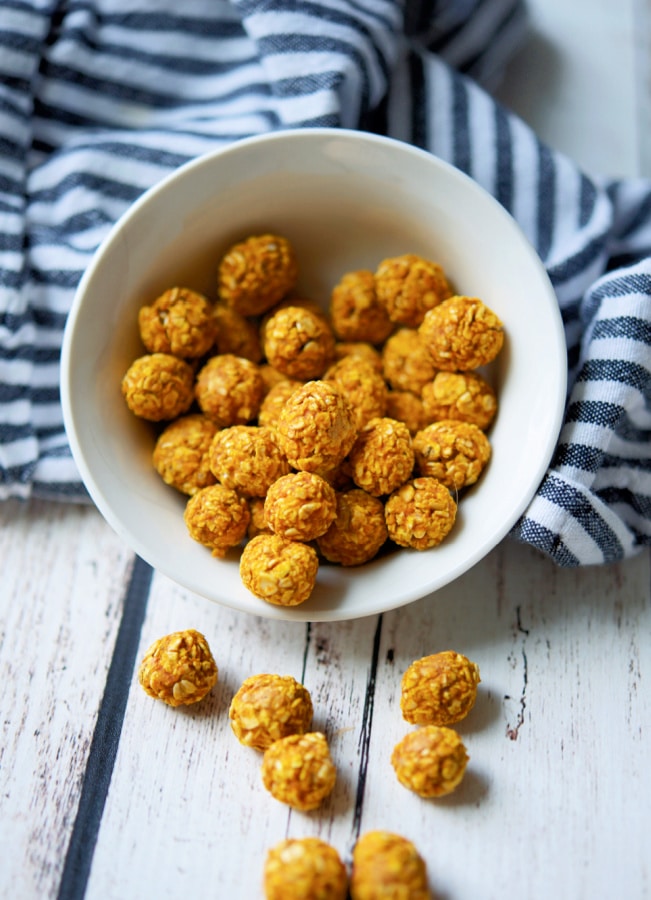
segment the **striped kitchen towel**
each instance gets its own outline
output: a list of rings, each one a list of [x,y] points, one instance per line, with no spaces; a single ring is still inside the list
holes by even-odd
[[[645,181],[588,178],[572,161],[544,145],[524,123],[493,100],[490,90],[526,27],[526,9],[518,0],[191,0],[0,0],[0,497],[88,501],[66,441],[58,392],[59,358],[63,328],[76,286],[95,249],[118,217],[146,189],[190,158],[243,137],[276,129],[323,125],[375,130],[422,147],[461,168],[493,194],[515,217],[544,261],[555,288],[565,324],[570,379],[565,422],[551,467],[512,536],[544,551],[560,565],[574,566],[626,559],[651,542],[651,185]]]

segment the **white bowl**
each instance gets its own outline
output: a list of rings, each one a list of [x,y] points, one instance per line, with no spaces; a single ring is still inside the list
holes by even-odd
[[[397,141],[359,132],[334,129],[306,129],[246,139],[184,165],[140,198],[112,229],[80,283],[67,323],[62,354],[62,395],[64,418],[73,454],[90,496],[113,529],[146,561],[184,587],[211,600],[258,615],[291,620],[342,620],[390,610],[438,590],[477,563],[504,537],[527,507],[548,466],[560,430],[566,390],[566,347],[558,304],[544,267],[515,222],[495,200],[467,176],[428,153]],[[303,605],[289,609],[272,606],[250,594],[240,581],[237,553],[221,561],[189,537],[182,517],[186,498],[162,482],[151,463],[153,428],[128,412],[119,384],[130,363],[144,352],[138,336],[136,310],[170,286],[181,284],[214,295],[216,264],[227,247],[244,236],[270,231],[284,235],[294,244],[301,269],[299,292],[326,305],[333,285],[349,270],[375,267],[385,257],[415,252],[441,263],[458,292],[480,297],[504,321],[507,341],[491,372],[499,399],[499,411],[490,433],[494,456],[479,482],[462,499],[453,531],[438,548],[423,552],[399,550],[355,569],[323,564],[312,596]]]

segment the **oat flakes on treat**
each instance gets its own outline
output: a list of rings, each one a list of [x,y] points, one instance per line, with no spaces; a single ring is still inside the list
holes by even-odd
[[[474,424],[483,430],[487,429],[494,419],[498,406],[496,392],[483,376],[474,371],[460,372],[439,371],[433,379],[422,387],[421,396],[426,424],[443,419],[453,419]]]
[[[296,388],[300,386],[303,382],[284,377],[271,386],[264,398],[259,409],[258,420],[258,424],[262,426],[275,426],[282,410],[288,398]]]
[[[443,300],[450,296],[452,292],[443,268],[435,262],[425,259],[417,254],[409,253],[383,260],[376,269],[375,278],[377,297],[384,306],[392,322],[411,327],[419,326],[426,312],[435,307]]]
[[[449,371],[464,371],[476,369],[493,361],[503,347],[504,331],[501,319],[478,298],[461,295],[454,295],[426,314],[419,328],[419,335],[427,347],[437,368]]]
[[[481,680],[478,666],[462,654],[449,650],[418,658],[408,666],[402,677],[400,705],[403,717],[408,723],[416,725],[452,725],[464,719],[475,705],[477,694],[477,687]]]
[[[304,734],[310,730],[313,716],[313,705],[309,691],[292,676],[263,673],[246,678],[233,698],[229,710],[229,720],[234,734],[243,745],[264,751],[275,741],[292,734]]]
[[[385,415],[386,409],[388,389],[383,378],[368,361],[355,356],[349,356],[331,365],[324,374],[324,379],[334,384],[346,399],[354,411],[356,427],[361,428],[372,418]]]
[[[385,518],[389,537],[399,546],[420,550],[430,549],[438,545],[448,534],[452,528],[456,519],[457,505],[448,488],[435,478],[421,476],[409,480],[390,495],[385,505]]]
[[[310,542],[324,533],[335,518],[337,506],[335,490],[325,479],[314,473],[302,471],[289,473],[277,479],[270,487],[266,495],[264,509],[265,521],[274,533],[291,540]]]
[[[263,357],[257,325],[222,301],[218,301],[213,308],[213,317],[216,329],[215,346],[218,354],[230,354],[247,359],[254,363],[260,363]]]
[[[357,566],[369,561],[375,557],[388,538],[383,502],[357,487],[349,490],[337,493],[337,516],[326,532],[317,539],[318,549],[326,560],[344,566]]]
[[[400,835],[383,830],[373,830],[361,835],[354,847],[352,857],[352,870],[350,880],[350,892],[351,900],[431,900],[432,896],[429,889],[426,864],[412,841]]]
[[[306,382],[289,397],[278,419],[276,429],[280,446],[293,468],[320,473],[335,469],[347,455],[354,442],[357,432],[354,411],[335,384],[319,380]]]
[[[297,734],[282,738],[271,744],[264,753],[262,764],[262,779],[265,787],[275,799],[301,811],[309,811],[317,808],[333,790],[336,780],[336,770],[325,735],[319,732],[310,732],[305,734]]]
[[[361,429],[349,454],[348,459],[353,480],[358,487],[375,497],[386,495],[391,493],[410,478],[414,469],[415,455],[410,432],[407,426],[402,422],[385,417],[372,419]]]
[[[155,641],[147,650],[138,668],[138,681],[149,696],[161,700],[170,706],[190,705],[203,699],[218,680],[218,669],[206,638],[193,628],[169,634]]]
[[[184,511],[184,520],[191,538],[211,550],[214,557],[223,558],[230,549],[240,544],[246,535],[250,520],[250,514],[246,500],[235,491],[221,484],[215,484],[199,490],[189,498]]]
[[[289,540],[274,534],[260,534],[246,544],[240,558],[240,576],[243,584],[251,593],[270,604],[288,607],[299,605],[307,600],[314,589],[318,568],[318,558],[315,550],[307,544]]]
[[[153,465],[165,483],[190,496],[202,488],[215,483],[216,479],[209,466],[208,453],[212,441],[217,431],[217,426],[203,414],[189,414],[176,419],[166,426],[157,439],[152,456]]]
[[[387,396],[387,404],[386,415],[406,424],[412,436],[428,424],[425,414],[423,401],[420,397],[410,391],[390,390]]]
[[[273,312],[262,329],[262,345],[264,354],[269,364],[290,378],[305,381],[321,377],[333,359],[335,339],[331,327],[322,315],[314,313],[307,308],[296,306],[288,306]]]
[[[272,484],[280,477],[288,473],[290,468],[286,458],[282,452],[271,428],[252,425],[235,425],[218,431],[212,441],[208,455],[210,468],[217,480],[222,484],[237,491],[243,497],[264,497]]]
[[[484,432],[475,424],[447,419],[443,419],[427,426],[416,434],[413,439],[417,473],[422,476],[430,476],[437,479],[452,490],[460,490],[475,483],[483,472],[491,456],[491,445]]]
[[[396,390],[409,391],[419,394],[424,386],[435,377],[436,369],[428,348],[420,338],[417,329],[403,327],[394,333],[386,342],[382,349],[382,371],[385,379],[392,389]]]
[[[368,270],[359,270],[346,273],[332,290],[330,305],[330,316],[335,333],[341,341],[361,341],[374,345],[383,343],[394,328],[393,324],[384,305],[377,299],[374,274]]]
[[[379,374],[382,374],[382,358],[380,350],[376,347],[367,342],[361,341],[339,341],[335,342],[334,359],[335,362],[343,358],[350,356],[355,356],[365,358]]]
[[[256,364],[247,359],[230,354],[221,354],[210,358],[198,372],[195,387],[195,396],[201,411],[222,428],[249,423],[256,418],[265,392],[265,384]]]
[[[441,797],[454,791],[463,779],[469,757],[462,740],[455,730],[445,726],[425,725],[409,733],[395,745],[391,757],[391,762],[400,783],[408,789],[425,798]]]
[[[284,839],[269,850],[265,861],[263,881],[265,900],[346,900],[348,893],[348,877],[346,868],[335,848],[319,838],[313,837]]]
[[[188,411],[193,402],[194,370],[189,363],[173,355],[162,353],[154,353],[142,356],[133,361],[122,379],[121,390],[130,411],[139,417],[150,421],[157,422],[174,419]]]
[[[286,238],[272,233],[252,236],[231,246],[221,259],[218,270],[218,298],[245,317],[261,315],[282,299],[295,285],[298,275],[298,265],[292,245]]]

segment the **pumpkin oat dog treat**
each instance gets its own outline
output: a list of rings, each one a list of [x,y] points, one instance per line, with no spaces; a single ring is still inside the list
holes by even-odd
[[[436,374],[432,381],[423,386],[421,396],[424,412],[428,423],[443,419],[452,419],[475,424],[484,431],[489,427],[497,411],[497,400],[495,392],[491,385],[477,372],[453,372],[441,371]]]
[[[182,358],[193,359],[204,355],[210,350],[214,342],[216,330],[211,303],[202,295],[188,288],[174,287],[164,292],[150,305],[143,306],[139,311],[138,318],[141,339],[146,348],[151,352],[169,353]]]
[[[436,367],[448,371],[475,369],[492,361],[498,354],[503,346],[504,334],[502,322],[479,298],[464,296],[453,296],[443,302],[426,314],[419,328],[419,335],[428,348]]]
[[[272,313],[261,329],[263,350],[268,363],[288,377],[300,380],[308,380],[321,377],[333,358],[335,340],[331,327],[324,317],[300,306],[287,306]]]
[[[247,498],[250,515],[250,522],[247,531],[247,539],[251,539],[259,534],[272,534],[271,530],[266,524],[264,516],[264,498]]]
[[[315,550],[309,545],[296,541],[291,541],[274,534],[259,534],[245,545],[240,558],[240,576],[244,586],[256,596],[271,604],[290,607],[303,603],[313,591],[318,570],[318,558]]]
[[[256,418],[265,392],[265,385],[257,365],[246,359],[230,354],[224,354],[211,357],[200,370],[197,375],[195,387],[195,396],[201,411],[221,427],[247,423]]]
[[[221,484],[216,484],[198,490],[188,501],[184,513],[184,520],[190,536],[199,543],[211,549],[213,557],[223,558],[229,549],[238,545],[245,537],[250,520],[250,513],[245,499],[241,497],[233,490]]]
[[[346,900],[348,885],[347,871],[336,849],[319,838],[307,837],[298,839],[285,839],[269,850],[264,867],[264,890],[266,900]]]
[[[391,758],[391,763],[399,781],[403,786],[425,798],[441,797],[454,791],[463,778],[469,758],[462,740],[455,730],[444,726],[426,725],[407,734],[394,748]]]
[[[406,838],[387,831],[377,830],[367,832],[358,839],[353,850],[350,884],[350,893],[352,900],[431,900],[425,863],[412,842]]]
[[[423,387],[433,379],[436,373],[436,369],[430,353],[427,347],[420,338],[417,330],[409,328],[401,328],[389,338],[382,349],[382,369],[384,377],[393,390],[407,390],[419,394]]]
[[[451,651],[444,651],[417,659],[409,665],[402,676],[400,705],[403,717],[407,722],[417,725],[452,725],[466,717],[475,704],[480,676],[478,666],[462,654]]]
[[[324,379],[336,385],[340,392],[346,399],[354,411],[356,427],[360,428],[373,418],[384,415],[386,411],[388,388],[383,378],[368,361],[351,355],[340,360],[329,367],[324,375]]]
[[[335,343],[334,360],[336,362],[349,356],[361,357],[371,364],[374,369],[380,374],[382,374],[382,357],[379,349],[366,342],[352,342],[338,341]]]
[[[474,424],[445,419],[427,426],[416,434],[413,440],[416,462],[416,470],[420,476],[433,476],[452,490],[459,490],[476,482],[487,464],[491,454],[491,446],[484,432]]]
[[[230,703],[229,716],[232,730],[241,744],[264,751],[275,741],[293,734],[303,734],[309,731],[313,716],[313,706],[309,691],[291,676],[283,676],[272,674],[260,674],[246,678]]]
[[[360,431],[348,457],[352,477],[356,485],[375,497],[389,494],[410,478],[414,465],[415,456],[410,433],[408,428],[404,423],[384,417],[371,419]]]
[[[337,493],[337,511],[336,518],[325,533],[316,540],[320,552],[328,561],[345,566],[353,566],[360,565],[373,559],[387,540],[388,535],[383,502],[357,487],[349,490]]]
[[[405,423],[412,435],[423,428],[427,423],[422,399],[410,391],[390,390],[387,396],[387,405],[386,416]]]
[[[213,308],[213,316],[216,328],[215,348],[219,354],[232,354],[236,356],[245,358],[255,363],[259,363],[262,359],[262,350],[256,324],[239,313],[223,302],[217,302]]]
[[[408,481],[391,494],[385,505],[385,516],[389,537],[400,546],[421,550],[429,549],[438,545],[447,536],[454,524],[456,517],[457,505],[448,488],[436,479],[431,477],[418,477]]]
[[[167,484],[186,494],[191,495],[201,488],[214,484],[216,479],[210,469],[208,458],[208,452],[218,428],[208,418],[200,414],[190,414],[179,418],[170,423],[159,436],[155,445],[152,458],[155,469]]]
[[[321,732],[311,732],[304,734],[291,735],[273,742],[264,753],[261,773],[264,786],[275,799],[301,811],[309,811],[317,808],[332,791],[336,780],[336,768],[332,760],[326,738]]]
[[[121,382],[122,393],[131,412],[141,418],[155,422],[174,419],[188,411],[193,401],[194,371],[189,363],[170,354],[152,353],[141,357],[132,362]]]
[[[289,472],[289,465],[278,445],[272,429],[253,425],[235,425],[217,432],[209,448],[209,463],[212,471],[217,480],[224,485],[235,490],[244,497],[264,497],[275,480]]]
[[[368,270],[359,270],[346,273],[332,291],[330,306],[330,314],[334,331],[338,338],[343,341],[366,342],[372,345],[383,343],[394,328],[385,307],[377,298],[374,274]]]
[[[264,509],[265,521],[273,532],[287,539],[308,542],[313,540],[325,532],[335,518],[337,506],[335,491],[331,485],[317,474],[303,471],[282,476],[271,485],[266,496]]]
[[[376,295],[385,308],[392,322],[411,327],[419,326],[426,312],[436,306],[443,300],[453,294],[442,267],[436,263],[425,259],[416,254],[406,254],[382,260],[375,273]]]
[[[288,398],[296,388],[300,386],[302,382],[292,379],[287,378],[283,376],[283,379],[271,386],[264,398],[260,407],[258,417],[258,424],[262,426],[275,426],[279,416]]]
[[[218,669],[207,641],[201,633],[191,629],[167,635],[157,640],[150,646],[142,660],[138,672],[139,682],[147,694],[173,707],[193,704],[203,699],[218,680]]]
[[[250,237],[231,246],[221,259],[218,271],[218,297],[243,316],[255,316],[264,313],[281,300],[295,285],[298,274],[298,268],[293,248],[287,239],[277,235],[266,234]]]

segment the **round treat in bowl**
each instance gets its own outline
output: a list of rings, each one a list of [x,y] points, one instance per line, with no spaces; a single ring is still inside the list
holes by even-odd
[[[62,357],[62,398],[66,427],[74,456],[93,502],[116,532],[147,562],[186,588],[210,600],[261,616],[315,621],[355,618],[395,608],[436,591],[476,564],[506,535],[529,503],[548,466],[561,425],[566,385],[566,348],[557,301],[543,265],[510,215],[470,178],[426,152],[391,139],[354,131],[314,128],[249,138],[190,162],[143,195],[111,230],[81,281],[67,322]],[[370,561],[353,567],[334,564],[321,557],[314,588],[306,602],[290,606],[268,604],[246,588],[240,574],[241,545],[218,558],[190,536],[183,517],[189,496],[163,480],[152,461],[156,440],[168,423],[144,420],[127,405],[120,384],[134,361],[148,354],[138,329],[139,312],[175,287],[195,292],[214,304],[236,303],[233,309],[261,328],[277,303],[329,313],[333,290],[348,272],[377,272],[383,261],[419,257],[441,267],[453,296],[471,299],[472,304],[428,297],[428,304],[448,303],[456,318],[452,347],[469,308],[493,336],[495,316],[502,324],[505,338],[497,356],[478,370],[494,390],[498,406],[487,432],[491,447],[490,460],[473,486],[462,490],[453,528],[439,545],[423,551],[387,545]],[[256,300],[257,277],[279,285],[276,296]],[[228,292],[220,296],[220,264],[228,257]],[[206,364],[206,356],[183,362],[198,374]],[[273,267],[267,271],[263,253],[271,235]],[[432,341],[431,312],[429,324],[407,326],[422,330],[423,340]],[[366,291],[356,302],[355,316],[368,300]],[[248,266],[246,278],[240,281],[239,265]],[[274,234],[288,243],[274,246]],[[196,403],[183,414],[199,413]],[[346,460],[338,477],[345,482]],[[183,337],[184,321],[175,328]],[[294,353],[304,352],[299,340]]]

